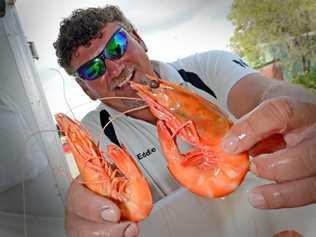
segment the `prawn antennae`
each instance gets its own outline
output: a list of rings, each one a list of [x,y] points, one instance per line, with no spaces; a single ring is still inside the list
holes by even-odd
[[[73,118],[76,118],[73,112],[66,96],[65,83],[65,79],[61,72],[58,69],[54,68],[50,68],[50,70],[56,71],[62,79],[63,85],[62,83],[63,92],[63,96],[66,104],[70,111]]]
[[[100,150],[101,148],[101,140],[102,142],[104,132],[107,127],[111,123],[115,120],[119,118],[120,117],[121,117],[125,114],[136,111],[145,109],[149,107],[148,105],[142,105],[144,106],[139,106],[139,107],[127,110],[115,116],[107,122],[100,132],[99,139],[97,144]]]
[[[98,100],[105,100],[120,99],[133,100],[140,101],[144,101],[144,100],[140,98],[124,97],[100,97],[102,98],[98,98]],[[89,102],[82,103],[74,106],[65,113],[66,114],[72,113],[72,111],[76,109],[89,104],[95,102],[93,101],[87,101]]]

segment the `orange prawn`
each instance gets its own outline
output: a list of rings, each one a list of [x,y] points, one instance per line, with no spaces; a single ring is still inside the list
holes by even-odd
[[[221,140],[232,125],[230,119],[214,104],[178,85],[146,75],[151,80],[148,85],[143,85],[131,82],[131,86],[136,90],[139,96],[147,102],[153,115],[158,118],[157,126],[158,134],[163,152],[168,164],[168,169],[178,182],[192,192],[202,196],[213,197],[222,197],[227,195],[234,191],[241,183],[249,169],[249,157],[247,153],[235,155],[229,155],[224,152],[221,147]],[[181,153],[177,147],[176,138],[177,136],[194,147],[186,153]]]
[[[118,205],[121,211],[122,219],[126,219],[132,221],[139,221],[145,219],[149,214],[153,205],[152,196],[149,185],[145,178],[133,159],[128,153],[126,149],[113,144],[107,145],[107,152],[110,160],[114,162],[115,166],[104,159],[103,154],[98,147],[93,141],[87,130],[77,121],[72,120],[64,114],[58,112],[55,116],[58,125],[61,130],[66,136],[73,154],[83,182],[88,188],[98,194],[111,199]]]

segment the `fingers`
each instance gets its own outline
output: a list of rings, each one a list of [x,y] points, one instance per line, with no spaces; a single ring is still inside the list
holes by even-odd
[[[70,212],[66,216],[66,221],[65,225],[67,233],[69,237],[77,237],[81,236],[86,237],[94,236],[107,237],[136,237],[139,232],[139,226],[135,223],[126,221],[126,222],[115,223],[105,222],[101,223],[91,222],[84,219]]]
[[[73,182],[68,190],[67,199],[66,220],[65,225],[68,236],[73,237],[77,237],[82,236],[86,237],[91,236],[124,237],[136,237],[139,232],[139,226],[135,223],[126,221],[124,222],[119,222],[120,218],[120,211],[116,204],[111,201],[110,200],[95,194],[83,186],[80,182],[80,178],[78,177]]]
[[[102,222],[106,221],[113,222],[118,222],[120,219],[120,211],[116,204],[104,197],[98,195],[89,190],[83,186],[80,182],[80,178],[78,176],[72,183],[68,191],[67,198],[67,211],[72,213],[85,219],[96,222]]]
[[[264,209],[273,209],[280,208],[297,207],[302,206],[316,202],[316,177],[312,177],[304,179],[289,182],[280,183],[274,184],[270,184],[257,187],[252,190],[249,195],[249,201],[254,207]]]
[[[281,133],[304,126],[308,126],[314,122],[315,122],[316,113],[316,109],[315,105],[306,103],[299,102],[287,97],[280,97],[266,101],[261,104],[254,110],[233,125],[230,131],[225,137],[222,144],[224,150],[230,153],[239,153],[249,149],[259,141],[276,133]]]
[[[316,176],[316,148],[315,150],[316,143],[316,139],[311,138],[309,139],[305,139],[304,142],[300,143],[294,147],[290,147],[286,149],[275,152],[271,154],[266,154],[255,157],[252,161],[250,170],[256,175],[261,177],[279,182],[294,180],[300,179],[312,176]]]

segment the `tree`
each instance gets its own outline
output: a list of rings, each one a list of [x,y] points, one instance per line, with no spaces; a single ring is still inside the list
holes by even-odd
[[[232,49],[246,59],[252,66],[256,67],[263,64],[268,60],[267,57],[277,58],[281,60],[282,65],[287,67],[293,77],[300,74],[307,75],[311,72],[316,55],[316,0],[263,0],[259,1],[249,0],[234,0],[230,13],[228,17],[232,22],[235,27],[234,34],[230,41]]]

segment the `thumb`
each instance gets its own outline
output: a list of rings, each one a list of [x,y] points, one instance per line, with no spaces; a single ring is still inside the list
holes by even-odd
[[[273,134],[289,132],[291,129],[308,126],[312,124],[316,115],[316,106],[312,104],[300,102],[287,97],[278,97],[261,103],[258,107],[240,119],[237,123],[232,126],[230,130],[225,136],[222,142],[222,146],[225,151],[229,153],[239,153],[248,150],[258,142],[272,135]]]
[[[83,186],[80,182],[80,177],[77,177],[72,183],[68,191],[67,196],[67,211],[69,211],[76,215],[88,220],[96,222],[102,222],[106,221],[111,222],[119,222],[121,214],[120,210],[116,204],[110,200],[106,198],[96,194]]]

